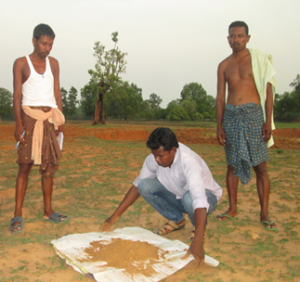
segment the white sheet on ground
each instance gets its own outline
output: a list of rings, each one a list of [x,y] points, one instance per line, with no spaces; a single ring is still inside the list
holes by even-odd
[[[51,241],[57,254],[62,258],[77,271],[93,278],[97,281],[106,282],[114,282],[116,281],[129,282],[133,281],[138,282],[155,282],[165,278],[187,265],[194,258],[191,256],[185,260],[181,260],[189,246],[178,240],[173,241],[162,237],[142,228],[134,227],[119,228],[111,232],[98,232],[68,235],[56,240]],[[105,262],[79,262],[78,259],[87,257],[83,250],[90,246],[90,243],[94,241],[110,241],[114,238],[118,238],[135,241],[140,241],[147,242],[163,250],[169,252],[163,256],[166,258],[162,258],[157,263],[150,265],[155,269],[156,273],[151,277],[146,277],[142,275],[135,275],[133,276],[127,273],[122,269],[117,269],[112,267],[108,267]],[[218,261],[206,255],[204,262],[212,266],[216,266],[220,263]]]

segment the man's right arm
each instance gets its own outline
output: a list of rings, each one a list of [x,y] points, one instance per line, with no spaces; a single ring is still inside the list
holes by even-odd
[[[132,186],[129,190],[120,204],[113,214],[101,225],[101,231],[109,231],[112,225],[116,223],[119,219],[122,214],[126,211],[129,206],[133,204],[140,195],[137,187],[133,185]]]
[[[217,76],[218,80],[217,85],[217,95],[216,102],[217,122],[217,136],[218,140],[221,145],[225,146],[225,134],[222,126],[225,107],[225,91],[226,83],[225,76],[224,71],[225,73],[224,61],[219,64]]]
[[[17,141],[21,141],[21,143],[24,143],[25,139],[20,137],[22,134],[24,130],[21,119],[21,113],[22,93],[22,59],[17,59],[14,64],[13,69],[13,85],[14,89],[13,96],[13,105],[15,117],[15,124],[16,126],[14,135]]]

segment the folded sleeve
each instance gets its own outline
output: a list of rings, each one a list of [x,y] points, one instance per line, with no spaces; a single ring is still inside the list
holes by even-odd
[[[150,154],[145,160],[142,168],[138,177],[134,180],[133,185],[137,187],[138,187],[139,183],[142,179],[149,178],[153,178],[157,177],[157,166],[158,166],[152,154]]]

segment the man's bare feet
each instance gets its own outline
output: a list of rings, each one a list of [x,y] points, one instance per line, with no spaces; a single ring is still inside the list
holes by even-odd
[[[270,231],[277,231],[277,229],[276,225],[274,221],[270,220],[270,219],[268,216],[264,218],[262,216],[260,220],[260,221],[264,229]]]
[[[235,216],[237,215],[236,211],[235,213],[231,213],[228,211],[226,212],[221,214],[216,217],[220,220],[218,221],[234,220],[239,219]]]

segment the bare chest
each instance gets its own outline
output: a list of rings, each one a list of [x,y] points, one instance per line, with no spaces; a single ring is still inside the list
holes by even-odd
[[[249,57],[239,60],[231,60],[228,64],[226,69],[225,70],[225,75],[226,81],[231,82],[229,81],[244,80],[253,80],[253,73],[250,56],[247,56]]]

